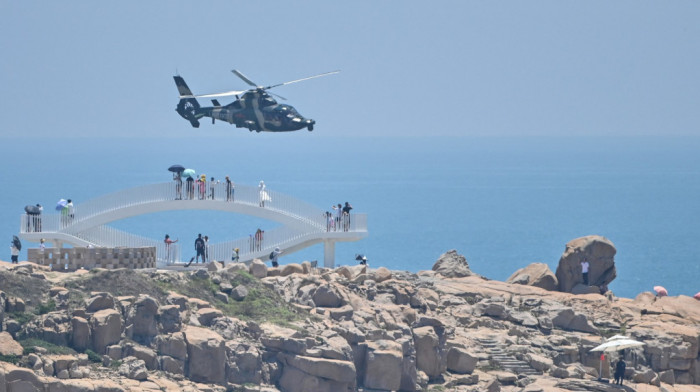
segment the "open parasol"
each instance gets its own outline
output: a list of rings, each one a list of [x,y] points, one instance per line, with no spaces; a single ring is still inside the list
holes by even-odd
[[[17,248],[19,250],[21,250],[22,245],[20,239],[15,235],[13,238],[12,242],[13,246]]]
[[[641,347],[646,344],[630,338],[617,338],[619,339],[610,340],[590,350],[592,352],[613,352],[629,348]]]
[[[654,286],[654,288],[653,288],[656,293],[658,297],[667,296],[668,296],[668,292],[667,289],[662,286]]]
[[[66,208],[68,202],[64,199],[60,199],[57,203],[56,207],[56,211],[60,211]]]
[[[39,215],[41,212],[41,210],[39,206],[37,205],[28,205],[24,207],[25,212],[30,215]]]
[[[175,173],[182,173],[185,169],[183,166],[179,165],[175,164],[177,165],[173,165],[168,168],[168,171]]]
[[[194,179],[196,175],[195,170],[193,169],[185,169],[184,171],[183,169],[182,176],[185,177],[189,177]]]

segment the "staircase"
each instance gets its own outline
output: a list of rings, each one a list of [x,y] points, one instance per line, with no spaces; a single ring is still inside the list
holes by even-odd
[[[541,375],[542,373],[531,367],[527,362],[520,360],[509,354],[503,349],[503,343],[493,337],[487,338],[478,338],[477,340],[484,350],[489,356],[489,360],[503,370],[510,372],[517,375]]]

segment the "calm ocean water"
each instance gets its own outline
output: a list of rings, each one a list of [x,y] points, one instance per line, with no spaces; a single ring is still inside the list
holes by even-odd
[[[358,242],[337,244],[336,265],[355,264],[355,253],[367,254],[371,266],[413,271],[429,269],[441,254],[453,248],[466,257],[473,272],[502,281],[518,269],[534,262],[546,262],[554,272],[567,241],[588,234],[604,235],[616,245],[618,278],[609,287],[619,296],[632,297],[661,283],[673,294],[693,295],[700,290],[700,264],[695,253],[700,233],[700,138],[475,138],[334,138],[307,132],[267,135],[233,130],[229,136],[205,137],[201,130],[194,139],[144,139],[136,141],[116,138],[27,140],[3,139],[2,163],[6,177],[0,212],[1,231],[8,239],[19,230],[19,220],[25,205],[40,203],[50,211],[59,198],[72,198],[79,209],[81,201],[118,190],[172,179],[166,169],[176,163],[220,179],[229,174],[235,183],[254,185],[263,179],[270,190],[286,193],[323,208],[349,201],[359,213],[368,213],[369,238]],[[270,229],[274,223],[235,214],[196,211],[160,213],[113,223],[114,227],[159,240],[167,233],[183,242],[183,255],[188,255],[197,232],[209,235],[213,243],[245,236],[259,228]],[[281,263],[324,258],[321,244],[282,258]]]

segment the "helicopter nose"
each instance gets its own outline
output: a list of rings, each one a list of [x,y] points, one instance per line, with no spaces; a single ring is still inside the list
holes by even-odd
[[[295,117],[291,120],[293,124],[298,124],[306,126],[315,124],[315,121],[311,119],[306,119],[302,117]]]

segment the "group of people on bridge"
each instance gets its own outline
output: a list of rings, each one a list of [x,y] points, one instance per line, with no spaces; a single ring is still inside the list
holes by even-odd
[[[344,231],[348,231],[350,227],[350,211],[354,208],[346,201],[344,206],[339,203],[337,205],[333,205],[332,208],[335,212],[326,211],[325,214],[327,229],[328,232],[335,231],[340,231],[341,229]]]
[[[189,200],[194,200],[196,195],[199,200],[204,200],[208,199],[215,200],[217,185],[221,183],[213,177],[207,181],[206,173],[196,176],[188,175],[185,181],[185,187],[184,191],[185,195],[183,195],[183,176],[182,172],[177,172],[172,175],[175,182],[176,198],[178,200],[188,199]],[[233,202],[235,194],[235,184],[231,181],[229,176],[225,176],[224,185],[225,183],[225,193],[227,202]],[[207,187],[209,191],[207,194]]]
[[[36,205],[29,205],[25,206],[26,220],[26,232],[42,232],[42,220],[43,206],[37,203]],[[75,207],[71,199],[60,199],[57,204],[56,209],[61,215],[60,222],[62,227],[65,227],[73,221],[75,217]]]

